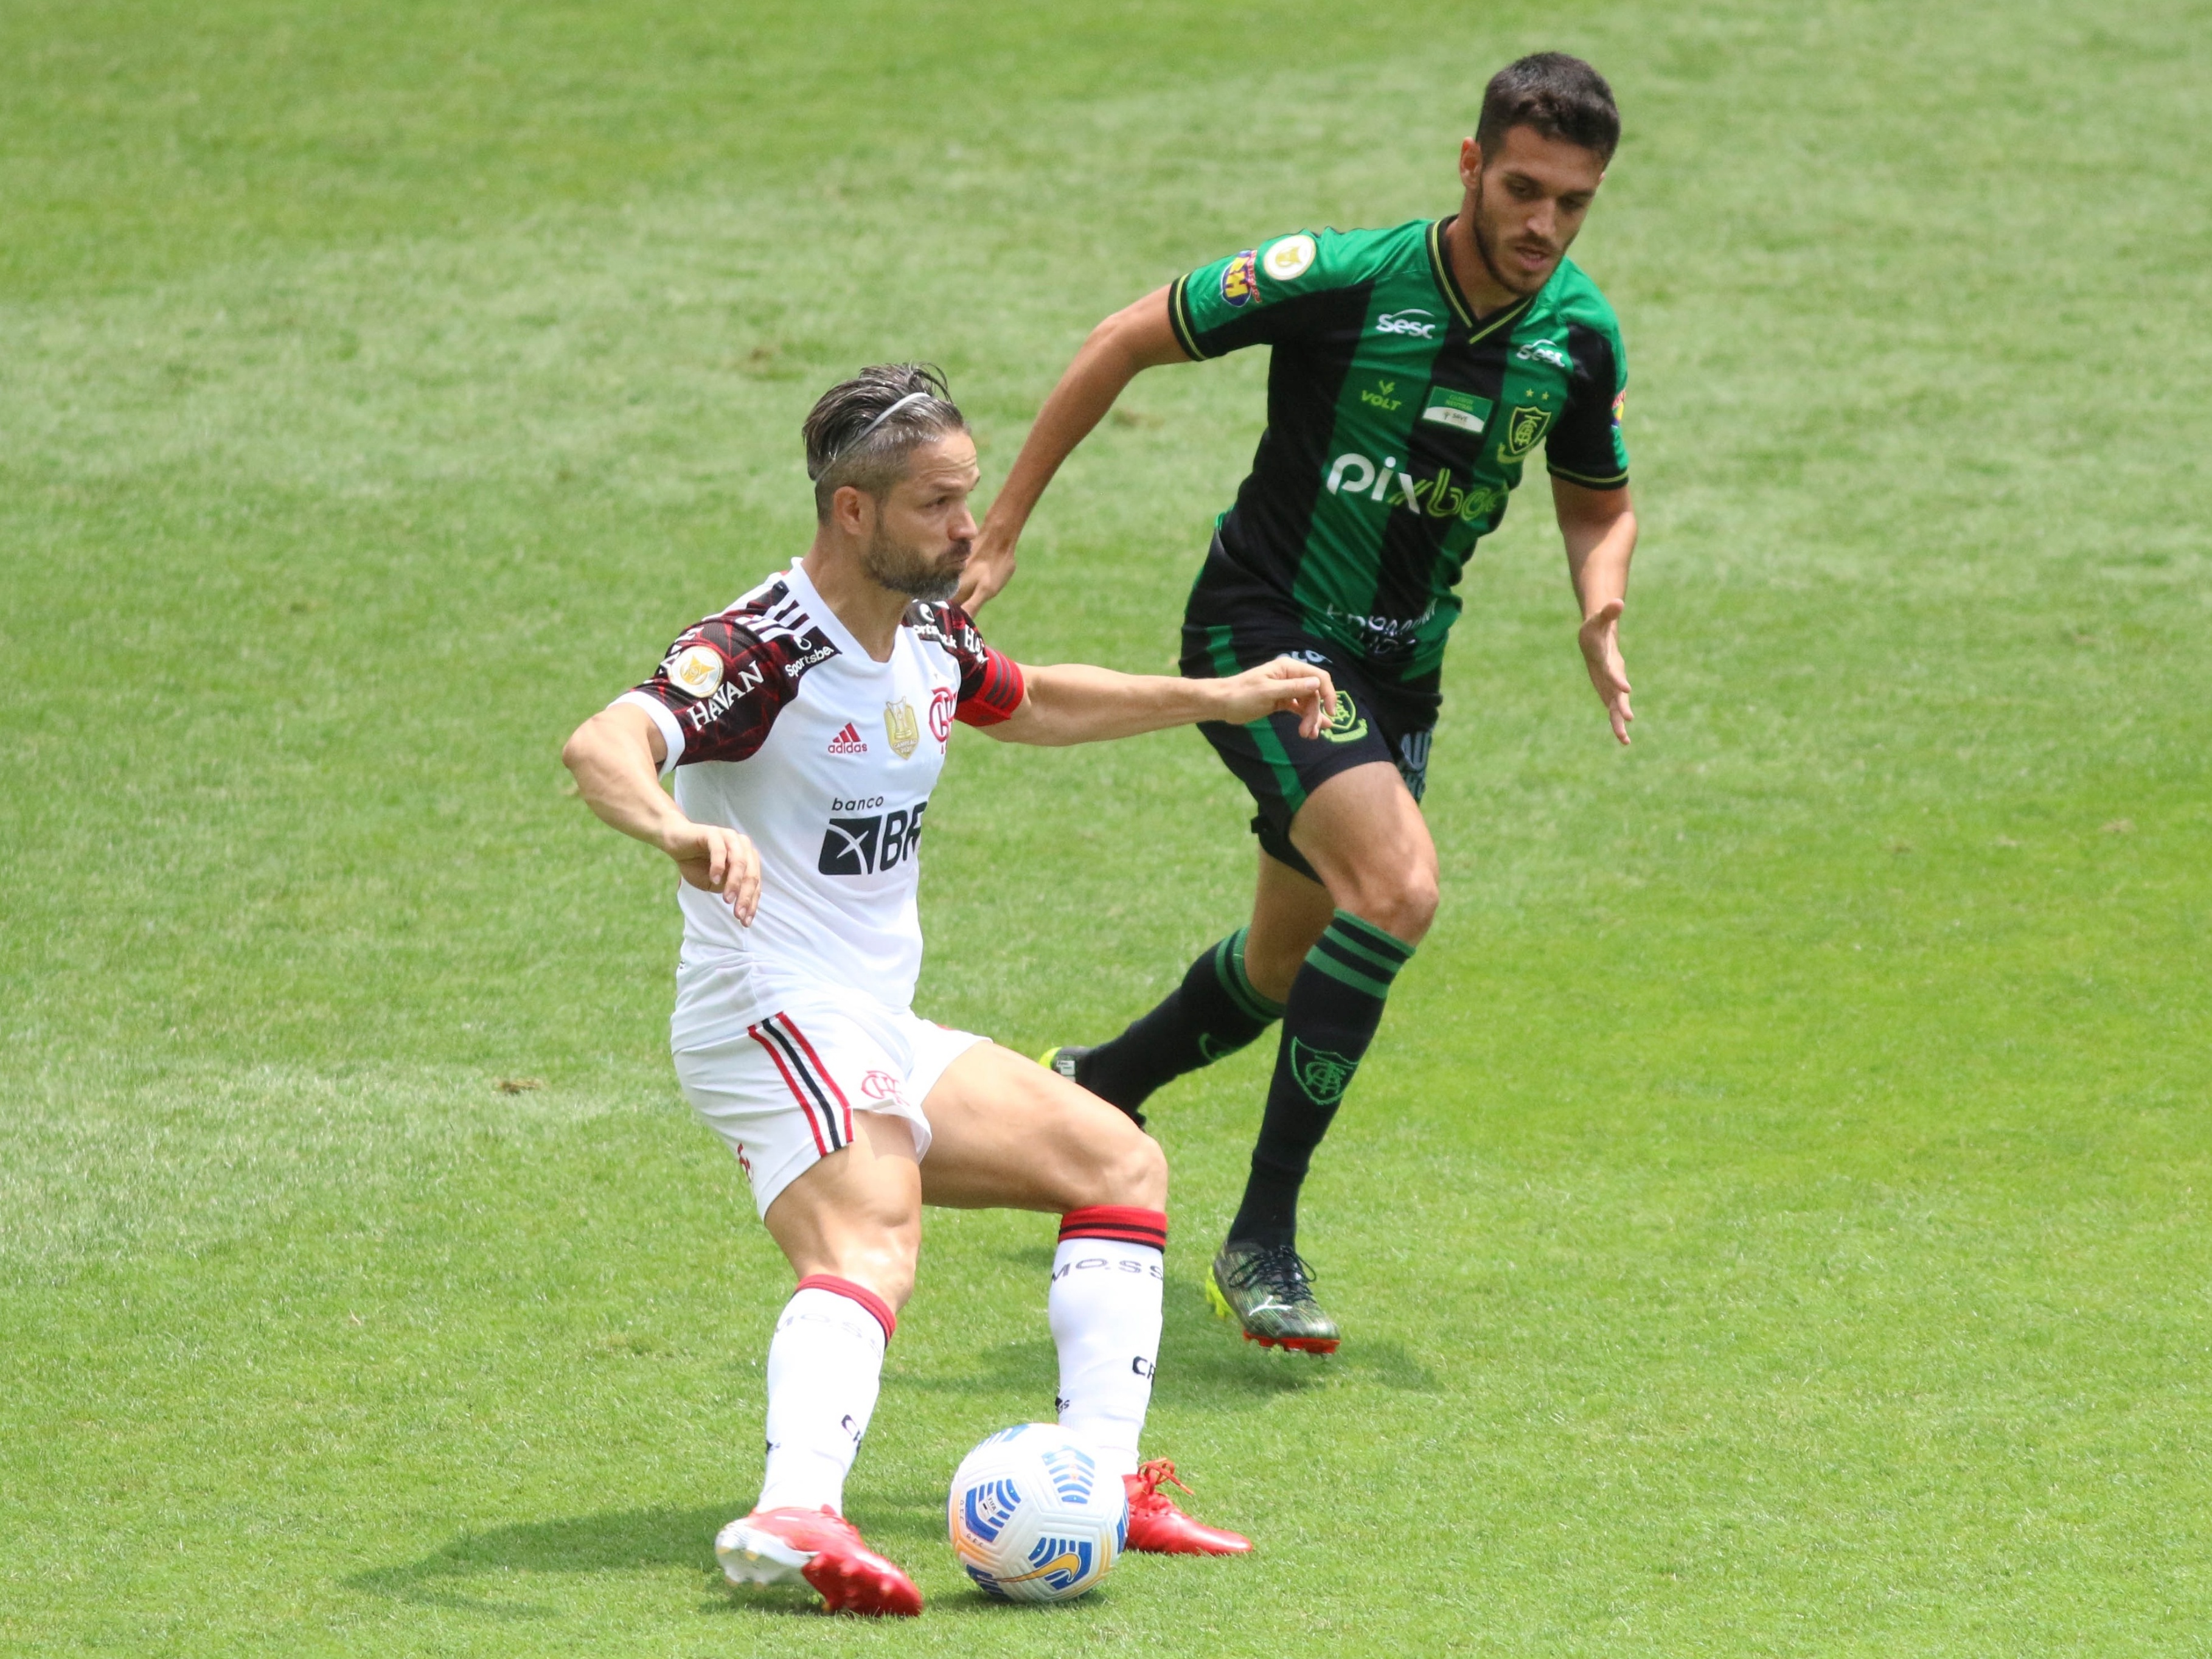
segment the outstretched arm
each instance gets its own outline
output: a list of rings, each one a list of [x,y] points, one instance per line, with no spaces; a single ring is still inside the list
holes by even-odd
[[[1001,740],[1053,747],[1110,739],[1202,720],[1243,726],[1277,711],[1296,711],[1304,736],[1317,738],[1334,715],[1336,693],[1324,668],[1280,657],[1230,678],[1197,679],[1128,675],[1082,664],[1022,668],[1027,694],[1012,716],[982,729]]]
[[[741,924],[749,925],[758,908],[761,862],[749,838],[724,826],[698,824],[689,819],[658,783],[658,768],[667,754],[667,744],[648,714],[633,704],[617,703],[586,720],[568,740],[562,755],[590,809],[606,823],[667,854],[685,881],[695,887],[720,894]]]
[[[1016,546],[1030,514],[1064,459],[1105,416],[1132,379],[1145,368],[1189,361],[1174,334],[1168,307],[1170,289],[1164,286],[1106,319],[1094,328],[1040,411],[981,529],[976,545],[964,572],[956,602],[971,615],[1010,581],[1016,562]]]
[[[1554,477],[1552,480],[1556,514],[1566,550],[1569,571],[1583,615],[1577,638],[1593,686],[1604,704],[1616,738],[1624,744],[1630,743],[1629,726],[1634,717],[1630,701],[1631,690],[1617,634],[1638,528],[1627,489],[1591,489]]]

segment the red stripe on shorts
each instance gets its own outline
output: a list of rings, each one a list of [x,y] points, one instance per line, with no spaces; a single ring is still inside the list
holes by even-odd
[[[820,1081],[836,1098],[842,1114],[843,1124],[843,1141],[849,1146],[853,1138],[851,1118],[852,1109],[830,1072],[803,1033],[787,1014],[779,1014],[775,1018],[805,1052]]]
[[[749,1028],[748,1035],[767,1052],[799,1106],[817,1145],[819,1155],[827,1158],[831,1149],[826,1142],[816,1115],[817,1109],[787,1066],[778,1044],[763,1034],[759,1024]]]

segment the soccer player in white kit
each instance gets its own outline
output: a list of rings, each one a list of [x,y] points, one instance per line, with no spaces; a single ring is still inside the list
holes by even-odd
[[[1158,1489],[1174,1466],[1139,1453],[1160,1333],[1167,1170],[1160,1149],[1123,1114],[1067,1080],[980,1036],[934,1025],[910,1010],[922,951],[915,892],[925,813],[956,720],[1009,741],[1066,745],[1209,720],[1241,724],[1291,709],[1317,734],[1335,700],[1325,671],[1284,658],[1225,680],[1129,676],[1083,665],[1022,667],[992,648],[951,600],[977,532],[967,501],[978,479],[975,445],[934,369],[901,364],[871,368],[823,394],[803,428],[818,528],[805,558],[678,637],[653,677],[578,727],[562,754],[594,813],[675,861],[684,926],[671,1042],[684,1092],[746,1170],[763,1221],[799,1279],[769,1349],[766,1477],[756,1510],[722,1529],[716,1553],[732,1583],[805,1579],[837,1611],[918,1613],[920,1591],[842,1517],[842,1488],[877,1400],[883,1352],[913,1284],[923,1205],[1041,1210],[1062,1218],[1048,1303],[1060,1360],[1059,1422],[1089,1439],[1131,1493],[1128,1547],[1173,1553],[1237,1553],[1249,1540],[1195,1522]]]

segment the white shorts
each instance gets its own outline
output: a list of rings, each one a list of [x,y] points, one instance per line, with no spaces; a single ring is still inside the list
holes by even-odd
[[[703,1120],[722,1137],[748,1175],[762,1216],[791,1182],[853,1139],[853,1113],[866,1110],[902,1118],[913,1126],[917,1155],[926,1155],[933,1133],[921,1105],[952,1060],[984,1038],[857,999],[847,1002],[809,995],[793,1000],[724,1042],[675,1051],[674,1062],[684,1095]]]

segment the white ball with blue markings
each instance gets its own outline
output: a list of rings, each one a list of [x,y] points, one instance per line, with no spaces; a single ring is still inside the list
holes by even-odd
[[[1055,1425],[1025,1423],[987,1437],[963,1461],[953,1480],[948,1503],[949,1531],[953,1547],[969,1577],[987,1594],[1000,1599],[1036,1602],[1066,1601],[1085,1594],[1107,1573],[1123,1549],[1128,1522],[1124,1483],[1108,1471],[1086,1441]]]

